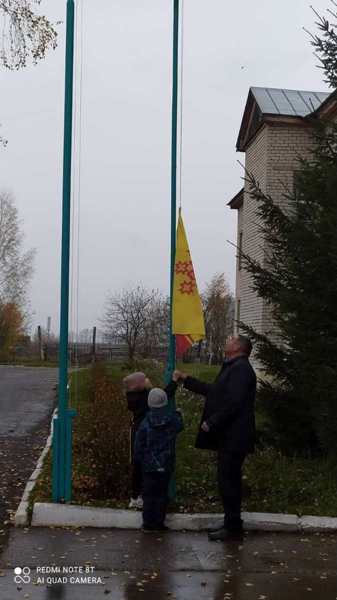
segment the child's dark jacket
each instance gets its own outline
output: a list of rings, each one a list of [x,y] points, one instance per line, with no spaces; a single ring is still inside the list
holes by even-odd
[[[166,407],[157,409],[151,409],[146,416],[139,427],[136,435],[135,448],[135,457],[137,461],[141,462],[144,472],[172,472],[174,468],[175,458],[175,447],[176,437],[179,432],[183,430],[183,423],[182,416],[177,412],[170,413]]]
[[[161,408],[150,409],[141,423],[136,434],[135,447],[135,457],[137,461],[141,462],[144,472],[172,472],[174,468],[175,458],[175,443],[177,434],[184,429],[182,417],[180,413],[176,411],[172,413],[167,407]],[[173,397],[177,387],[173,381],[165,390],[169,398]]]

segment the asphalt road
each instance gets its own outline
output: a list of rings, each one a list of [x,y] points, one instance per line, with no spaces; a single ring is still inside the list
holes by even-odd
[[[23,530],[12,530],[9,545],[0,562],[0,600],[20,600],[25,597],[34,600],[96,600],[106,597],[116,600],[216,600],[335,600],[337,595],[337,556],[336,535],[325,535],[249,533],[242,543],[219,543],[209,542],[205,533],[189,533],[145,534],[139,531],[128,531],[89,529],[30,528]]]
[[[58,373],[57,369],[51,368],[9,367],[7,366],[0,366],[0,437],[20,437],[29,434],[34,428],[38,426],[45,417],[49,415],[54,402],[55,394],[54,389],[56,385]]]
[[[25,485],[35,467],[39,456],[46,442],[50,426],[50,420],[55,401],[55,388],[57,381],[58,373],[57,369],[45,368],[32,368],[0,366],[0,553],[6,542],[11,519],[17,508],[22,496]]]

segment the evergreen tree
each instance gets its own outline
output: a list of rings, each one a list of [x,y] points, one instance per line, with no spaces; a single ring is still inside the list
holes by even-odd
[[[293,190],[285,191],[281,204],[268,195],[264,194],[258,182],[248,173],[247,177],[251,196],[256,202],[262,237],[265,241],[266,257],[262,264],[243,253],[243,266],[250,274],[254,291],[269,304],[275,331],[262,334],[240,322],[240,328],[255,340],[258,359],[267,374],[260,386],[260,399],[270,418],[274,440],[282,449],[291,452],[307,452],[318,451],[335,454],[337,450],[337,160],[337,122],[325,123],[312,116],[314,139],[312,155],[309,159],[299,159],[299,169]],[[327,77],[333,88],[337,83],[337,38],[335,29],[323,18],[320,22],[325,38],[313,37],[312,42],[317,50]]]
[[[330,21],[323,16],[319,14],[313,9],[318,20],[317,20],[316,24],[320,33],[319,35],[313,35],[309,32],[308,32],[311,37],[311,43],[315,50],[315,53],[325,74],[325,82],[329,84],[333,89],[337,89],[337,34],[336,25],[330,23]],[[332,10],[328,8],[328,13],[332,16],[334,20],[337,19],[337,3],[335,0],[331,0]]]

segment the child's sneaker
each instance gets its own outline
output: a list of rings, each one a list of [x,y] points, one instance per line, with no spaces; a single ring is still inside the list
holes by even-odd
[[[132,509],[139,509],[139,510],[143,508],[143,500],[141,496],[137,497],[139,498],[131,498],[129,505],[129,508]]]

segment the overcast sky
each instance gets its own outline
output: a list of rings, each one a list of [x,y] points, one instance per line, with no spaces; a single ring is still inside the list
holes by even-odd
[[[80,328],[91,327],[98,322],[107,292],[140,283],[167,292],[169,287],[170,179],[172,0],[78,0],[79,22],[83,5],[83,54],[77,65],[77,79],[79,83],[82,63],[82,137],[80,169],[76,167],[75,197],[80,196],[80,264],[78,314]],[[233,290],[235,277],[235,251],[226,241],[236,239],[236,213],[225,206],[241,186],[241,169],[236,161],[244,156],[236,153],[235,146],[244,107],[250,85],[321,91],[327,90],[303,27],[316,31],[309,0],[268,0],[229,2],[222,0],[184,0],[183,173],[182,196],[183,212],[199,286],[201,290],[215,273],[224,272]],[[30,294],[35,326],[46,323],[48,315],[52,316],[52,329],[57,331],[59,312],[63,122],[65,0],[43,0],[41,10],[54,21],[61,20],[58,48],[36,67],[13,73],[0,72],[0,120],[3,134],[9,141],[8,148],[0,150],[0,188],[12,191],[23,220],[27,246],[37,249],[35,272]],[[329,5],[329,0],[315,0],[314,7],[323,13]],[[71,328],[75,330],[76,310],[72,309]]]

